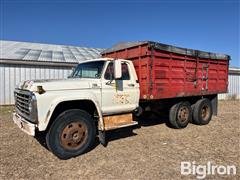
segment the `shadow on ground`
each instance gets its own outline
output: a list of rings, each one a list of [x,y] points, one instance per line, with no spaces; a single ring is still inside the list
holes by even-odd
[[[161,114],[152,112],[148,112],[138,118],[133,119],[137,121],[138,121],[138,125],[131,127],[127,127],[109,131],[107,131],[106,136],[106,137],[108,144],[109,142],[121,139],[130,137],[138,135],[134,132],[133,131],[134,129],[138,129],[142,127],[154,126],[155,125],[164,124],[169,127],[171,128],[170,124],[168,122],[168,116],[165,114]],[[46,138],[45,140],[46,134],[45,132],[37,132],[35,137],[38,142],[45,148],[48,150],[50,149],[47,147]],[[99,145],[100,143],[98,137],[96,137],[96,140],[94,146],[90,149],[93,149]]]

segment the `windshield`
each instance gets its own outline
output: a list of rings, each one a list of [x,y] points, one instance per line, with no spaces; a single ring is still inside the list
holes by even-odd
[[[93,61],[95,62],[90,62],[79,64],[75,69],[71,75],[70,78],[100,78],[101,76],[102,71],[104,63],[104,61]]]

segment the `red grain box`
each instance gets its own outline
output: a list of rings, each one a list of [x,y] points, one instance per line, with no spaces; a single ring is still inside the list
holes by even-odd
[[[227,92],[228,80],[228,71],[230,56],[223,54],[206,52],[197,50],[177,47],[173,46],[150,41],[140,41],[142,42],[124,43],[118,44],[112,48],[108,49],[102,53],[102,57],[108,57],[132,60],[135,67],[140,85],[140,100],[153,100],[169,98],[183,97],[215,94]]]

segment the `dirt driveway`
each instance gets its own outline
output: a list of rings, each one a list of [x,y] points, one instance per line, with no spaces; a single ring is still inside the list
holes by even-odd
[[[210,175],[206,178],[214,179],[224,177],[235,179],[240,179],[239,173],[240,163],[240,106],[239,101],[219,101],[219,113],[218,117],[214,117],[210,124],[205,126],[199,126],[191,124],[186,128],[181,130],[172,129],[161,123],[162,117],[158,117],[157,121],[145,121],[141,127],[133,130],[129,129],[109,133],[108,135],[111,140],[106,148],[100,145],[96,145],[95,149],[84,155],[68,160],[60,160],[51,153],[34,138],[23,133],[11,120],[11,114],[12,108],[1,107],[0,112],[0,179],[66,179],[162,179],[197,178],[192,175],[184,176],[180,174],[180,165],[181,161],[194,161],[198,164],[206,165],[208,161],[216,165],[235,165],[237,168],[237,175],[233,176],[214,176]]]

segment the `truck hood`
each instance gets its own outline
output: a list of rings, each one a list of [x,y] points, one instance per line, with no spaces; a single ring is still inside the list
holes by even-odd
[[[37,87],[41,85],[44,90],[45,91],[64,90],[72,90],[85,89],[89,89],[93,87],[93,84],[99,84],[96,82],[99,82],[99,79],[82,79],[77,78],[73,79],[69,79],[53,80],[29,80],[21,82],[17,87],[19,89],[27,90],[31,91],[36,92],[38,88]]]

